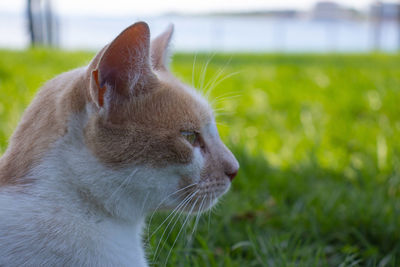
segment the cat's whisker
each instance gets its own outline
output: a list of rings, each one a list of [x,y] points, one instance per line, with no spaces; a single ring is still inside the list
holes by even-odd
[[[231,100],[232,99],[241,97],[243,95],[238,94],[234,95],[235,94],[230,94],[232,95],[229,95],[221,97],[221,96],[216,98],[213,100],[212,100],[211,104],[214,105],[221,103],[227,100]]]
[[[214,113],[215,118],[216,118],[220,120],[221,117],[232,117],[236,114],[233,112],[219,112],[215,114]],[[226,123],[222,122],[216,122],[216,125],[219,125],[225,127],[225,126],[228,127],[228,125]]]
[[[208,231],[207,231],[209,234],[210,230],[210,224],[211,212],[212,208],[211,208],[207,211],[208,219]]]
[[[213,79],[209,79],[211,80],[206,84],[204,92],[206,99],[209,99],[209,96],[214,87],[212,86],[220,77],[225,70],[226,65],[222,68],[220,68],[220,69],[214,77]]]
[[[199,88],[201,92],[204,92],[204,87],[203,87],[204,85],[205,77],[207,73],[207,71],[209,64],[213,58],[216,54],[215,52],[213,53],[212,53],[210,57],[208,59],[205,65],[204,64],[201,72],[200,81],[200,88]]]
[[[113,201],[114,194],[115,196],[119,191],[129,180],[131,178],[136,174],[138,170],[135,169],[132,173],[127,176],[122,182],[113,192],[108,198],[106,202],[107,203],[109,203]]]
[[[190,200],[182,207],[175,213],[180,215],[176,218],[175,222],[171,227],[167,236],[166,237],[163,245],[162,248],[164,247],[170,235],[175,227],[175,226],[184,213],[183,212],[190,203],[194,197],[195,195],[199,190],[195,193],[194,193]],[[171,218],[171,224],[174,219],[175,218],[173,218]],[[168,228],[168,226],[167,226],[165,230],[169,229]],[[197,203],[197,198],[196,201]]]
[[[211,85],[209,90],[210,92],[220,84],[227,79],[240,73],[239,70],[238,72],[234,72],[226,75],[217,81],[216,81]]]
[[[232,91],[226,92],[215,97],[214,99],[219,99],[226,96],[237,95],[242,95],[240,94],[244,91],[242,90],[234,90],[236,91]]]
[[[147,203],[148,196],[150,192],[147,192],[146,197],[145,197],[143,202],[142,205],[140,214],[143,215],[146,213],[144,212],[146,201]]]
[[[157,261],[159,254],[165,246],[167,243],[168,239],[172,232],[175,227],[175,226],[182,216],[183,214],[183,209],[185,209],[188,205],[188,203],[186,203],[184,207],[183,207],[181,211],[176,212],[177,217],[175,219],[175,215],[173,218],[172,217],[170,222],[166,227],[166,228],[163,233],[163,235],[164,235],[169,228],[169,231],[165,238],[164,237],[164,241],[163,240],[163,236],[161,237],[159,241],[157,246],[159,249],[158,251],[157,248],[154,254],[154,261]],[[170,227],[169,227],[172,222],[174,222],[172,226]],[[161,246],[161,242],[163,242],[162,245]]]
[[[180,207],[186,203],[186,201],[190,201],[190,199],[198,190],[193,193],[187,196],[177,205],[160,225],[155,229],[151,235],[149,235],[149,238],[151,238],[162,226],[174,213],[178,211]],[[150,219],[149,225],[151,224],[151,220]]]
[[[225,64],[222,68],[221,67],[215,76],[214,74],[214,78],[210,80],[207,84],[205,88],[205,95],[207,99],[208,99],[211,92],[216,86],[215,83],[216,85],[217,80],[221,77],[222,73],[223,73],[230,62],[231,62],[232,58],[232,56]]]
[[[213,111],[214,114],[217,118],[217,116],[221,116],[222,112],[223,113],[229,112],[225,110],[227,109],[222,108],[219,108],[214,110]]]
[[[194,226],[190,236],[190,242],[195,232],[198,225],[199,220],[201,215],[201,210],[203,206],[204,202],[204,201],[206,198],[208,194],[205,194],[203,198],[199,207],[198,213],[196,214],[196,218]]]
[[[151,217],[150,218],[150,223],[153,216],[158,210],[165,201],[169,198],[178,193],[186,193],[181,191],[183,191],[189,188],[197,185],[199,183],[193,183],[179,189],[168,195],[164,198],[161,201],[158,205],[153,212]]]
[[[221,78],[214,81],[213,82],[209,87],[207,90],[206,98],[209,99],[210,99],[210,95],[212,91],[216,88],[224,81],[233,76],[241,72],[235,72],[226,75]]]
[[[195,87],[194,79],[195,69],[196,61],[197,57],[197,53],[195,53],[194,58],[192,69],[192,87]]]
[[[192,213],[192,212],[195,207],[197,203],[198,199],[196,199],[189,212],[187,215],[187,216],[178,233],[172,245],[166,258],[164,266],[166,266],[166,262],[167,263],[171,253],[180,235]]]
[[[221,111],[215,114],[215,115],[217,118],[225,116],[234,116],[235,112],[225,111]]]
[[[199,191],[200,190],[197,190],[185,198],[171,213],[164,221],[161,225],[165,223],[166,220],[170,217],[171,217],[170,221],[167,225],[159,241],[155,251],[153,259],[156,260],[158,256],[157,253],[161,243],[166,232],[176,216],[176,215],[180,214],[175,222],[171,227],[171,229],[168,234],[161,248],[163,248],[172,230],[176,224],[181,215],[180,211],[183,211],[190,202]],[[174,214],[172,217],[170,216],[173,214]]]
[[[184,206],[191,200],[189,199],[188,199],[184,201],[171,212],[170,215],[172,215],[170,222],[167,225],[164,230],[160,239],[157,244],[157,246],[154,252],[153,257],[153,261],[156,261],[158,257],[157,251],[158,252],[159,250],[157,249],[159,249],[164,236],[170,225],[173,221],[176,215],[179,214],[180,214],[179,209]],[[159,228],[167,221],[170,216],[168,216],[158,228]],[[162,247],[164,246],[166,241],[165,241],[163,246]]]
[[[148,241],[153,234],[158,230],[158,228],[154,231],[152,235],[150,237],[150,228],[152,220],[154,216],[158,210],[166,200],[170,198],[172,196],[178,194],[176,193],[181,193],[176,196],[178,196],[186,192],[183,191],[189,188],[197,185],[199,183],[193,183],[180,189],[175,191],[172,193],[166,196],[158,205],[152,213],[152,214],[150,217],[147,228],[148,228]]]
[[[240,95],[239,91],[234,91],[236,92],[230,92],[222,94],[221,94],[218,96],[214,97],[213,101],[214,99],[214,101],[217,100],[218,100],[225,97],[230,96],[236,95],[240,96],[241,94]]]
[[[190,201],[189,196],[187,196],[178,206],[173,209],[170,213],[157,228],[153,231],[151,235],[149,235],[149,238],[151,238],[164,224],[165,223],[171,218],[171,220],[179,213],[179,209],[184,205],[186,204],[186,201]],[[168,227],[169,223],[167,226]]]
[[[217,110],[218,109],[217,106],[219,106],[228,100],[231,100],[237,98],[239,98],[243,95],[239,94],[235,93],[236,94],[224,94],[215,98],[212,100],[210,100],[210,105],[212,106],[213,110]],[[218,108],[221,109],[223,109],[223,107]]]
[[[187,254],[192,247],[192,243],[193,245],[192,239],[193,239],[191,235],[189,235],[187,239],[187,240],[186,246],[187,250],[186,252]],[[193,228],[195,220],[196,220],[196,216],[190,216],[190,221],[188,222],[188,226],[189,224],[191,228]]]
[[[211,207],[208,211],[208,232],[209,234],[210,226],[210,219],[211,221],[210,217],[211,219],[212,209],[215,207]],[[216,192],[212,192],[212,198],[211,196],[209,201],[212,202],[212,200],[216,198],[215,193]]]
[[[223,108],[220,108],[213,110],[215,115],[216,114],[217,114],[221,112],[221,111],[226,112],[228,112]]]
[[[193,183],[188,185],[184,187],[179,189],[172,193],[167,196],[164,200],[164,202],[166,198],[167,199],[169,197],[170,197],[175,194],[182,191],[187,189],[193,186],[194,186],[198,185],[197,181],[196,183]]]
[[[209,194],[205,195],[204,196],[199,207],[198,212],[195,217],[195,220],[193,228],[191,234],[189,235],[188,242],[188,247],[191,247],[193,242],[193,238],[198,226],[199,220],[201,216],[201,211],[203,207],[204,201],[208,196],[208,195]]]

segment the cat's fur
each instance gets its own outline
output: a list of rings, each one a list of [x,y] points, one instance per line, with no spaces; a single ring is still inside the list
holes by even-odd
[[[0,266],[147,266],[141,239],[141,234],[146,214],[160,208],[172,209],[183,203],[180,207],[190,212],[200,212],[212,206],[222,194],[226,192],[238,169],[238,162],[220,140],[210,106],[195,90],[177,80],[169,71],[165,64],[167,47],[173,31],[172,26],[150,43],[150,34],[147,24],[140,22],[127,28],[110,44],[98,53],[88,66],[65,73],[48,82],[41,90],[25,112],[11,140],[8,148],[0,160]],[[195,142],[191,143],[182,135],[182,131],[200,133]]]

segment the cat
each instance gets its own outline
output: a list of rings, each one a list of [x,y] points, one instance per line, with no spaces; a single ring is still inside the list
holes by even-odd
[[[196,90],[184,84],[172,75],[167,65],[169,43],[174,30],[172,25],[150,43],[150,31],[146,22],[138,22],[127,28],[97,54],[87,66],[64,73],[49,81],[43,86],[25,112],[10,141],[7,149],[0,160],[0,266],[148,266],[142,242],[142,232],[147,214],[158,209],[170,210],[178,207],[188,213],[199,213],[212,207],[221,195],[228,191],[232,180],[238,172],[239,165],[233,154],[220,140],[211,106]]]

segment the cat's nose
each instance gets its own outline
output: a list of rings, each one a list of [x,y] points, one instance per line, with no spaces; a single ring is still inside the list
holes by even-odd
[[[237,175],[237,171],[233,171],[235,172],[227,172],[225,173],[229,178],[231,182],[235,177]]]
[[[222,150],[223,152],[221,156],[222,160],[222,167],[225,174],[230,180],[231,181],[235,178],[238,172],[239,168],[239,164],[238,162],[230,150],[224,145]]]

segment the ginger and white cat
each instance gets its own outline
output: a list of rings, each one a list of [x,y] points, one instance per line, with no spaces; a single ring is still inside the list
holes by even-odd
[[[218,198],[228,190],[239,166],[235,158],[220,140],[210,106],[197,92],[174,77],[165,65],[167,49],[173,30],[172,26],[151,42],[148,25],[142,21],[129,27],[98,53],[88,66],[62,74],[48,82],[39,92],[24,114],[11,140],[8,148],[0,160],[0,266],[147,266],[141,236],[146,215],[159,207],[173,209],[185,202],[186,211],[201,212],[215,204]]]

